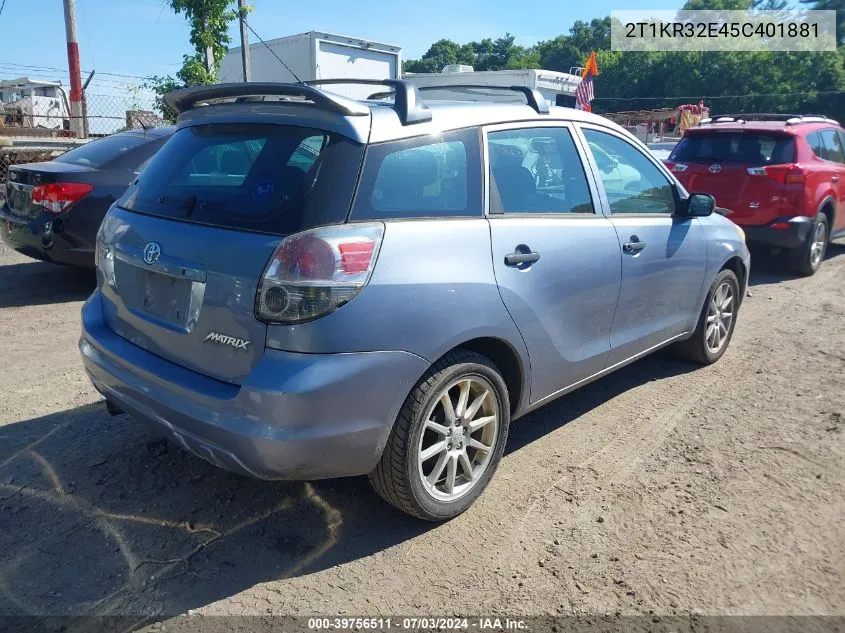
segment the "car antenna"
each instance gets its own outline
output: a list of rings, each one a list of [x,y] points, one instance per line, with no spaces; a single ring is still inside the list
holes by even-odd
[[[303,82],[296,74],[257,33],[250,25],[240,13],[239,18],[243,23],[252,33],[282,65],[294,78],[298,84],[303,84]]]

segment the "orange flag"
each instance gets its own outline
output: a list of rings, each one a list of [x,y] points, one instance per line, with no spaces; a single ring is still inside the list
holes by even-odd
[[[588,73],[596,77],[599,74],[595,52],[591,51],[589,58],[582,72],[582,78],[587,77]]]

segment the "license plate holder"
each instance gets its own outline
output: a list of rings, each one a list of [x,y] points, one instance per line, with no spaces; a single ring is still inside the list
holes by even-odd
[[[180,327],[185,327],[189,311],[191,294],[191,281],[178,278],[148,270],[137,269],[137,277],[140,294],[139,310],[151,316]]]

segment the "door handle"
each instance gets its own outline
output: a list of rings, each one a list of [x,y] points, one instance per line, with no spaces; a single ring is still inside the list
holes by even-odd
[[[516,266],[534,263],[540,259],[540,253],[531,251],[525,252],[516,251],[516,252],[509,254],[505,256],[505,264],[509,266]]]
[[[840,179],[839,176],[834,175],[833,177],[832,175],[832,182],[837,183],[835,182],[839,182]]]
[[[631,236],[631,241],[627,242],[623,244],[623,250],[628,253],[637,253],[645,248],[647,244],[645,242],[641,241],[635,236]]]

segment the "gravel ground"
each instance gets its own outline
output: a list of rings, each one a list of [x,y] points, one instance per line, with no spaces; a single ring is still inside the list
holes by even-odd
[[[513,424],[506,456],[492,484],[472,509],[446,525],[430,525],[402,516],[375,497],[364,478],[310,483],[264,483],[219,470],[163,441],[127,415],[111,418],[84,374],[76,347],[80,307],[93,285],[92,275],[27,259],[0,249],[0,352],[3,392],[0,410],[0,614],[88,614],[175,615],[192,610],[207,614],[427,614],[506,612],[522,614],[641,614],[844,615],[845,607],[845,246],[833,245],[823,269],[813,278],[793,279],[774,262],[755,261],[750,298],[744,303],[731,348],[717,365],[701,369],[661,352],[555,402]]]

